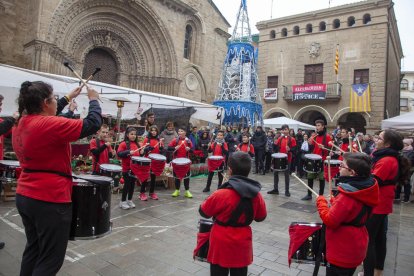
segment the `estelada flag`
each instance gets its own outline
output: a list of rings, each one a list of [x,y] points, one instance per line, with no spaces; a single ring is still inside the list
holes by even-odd
[[[371,111],[370,92],[370,88],[368,83],[364,84],[352,84],[350,94],[350,112],[369,112]]]

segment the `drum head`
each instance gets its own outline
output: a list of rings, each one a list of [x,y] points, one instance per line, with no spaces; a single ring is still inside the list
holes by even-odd
[[[0,164],[5,166],[12,167],[20,167],[20,165],[19,161],[15,160],[0,160]]]
[[[151,161],[151,159],[145,157],[133,156],[130,158],[134,161],[143,162],[145,163],[146,162],[150,163]]]
[[[218,156],[212,155],[214,156],[209,156],[208,159],[215,160],[222,160],[225,158],[222,156]]]
[[[80,178],[82,179],[72,179],[73,183],[75,186],[79,184],[82,185],[106,185],[108,186],[112,184],[113,183],[113,179],[109,177],[96,175],[82,174],[78,175],[75,176]]]
[[[166,157],[164,155],[158,154],[149,154],[148,158],[149,157],[151,159],[159,161],[166,161]]]
[[[113,172],[120,172],[122,171],[122,167],[118,165],[110,164],[100,164],[100,168],[103,170]]]
[[[319,155],[315,154],[305,154],[305,159],[317,160],[321,160],[323,158]]]
[[[172,163],[178,165],[186,165],[191,163],[191,160],[187,158],[177,158],[173,160],[172,159]]]
[[[322,227],[322,223],[314,222],[309,222],[311,223],[305,222],[293,222],[289,225],[293,226],[295,225],[302,226],[317,227]]]
[[[287,154],[283,153],[275,153],[270,156],[273,158],[287,158]]]
[[[340,160],[335,160],[337,159],[333,160],[330,160],[330,164],[333,165],[337,165],[337,166],[341,164],[343,162]],[[324,162],[326,166],[328,164],[328,160],[326,160]]]

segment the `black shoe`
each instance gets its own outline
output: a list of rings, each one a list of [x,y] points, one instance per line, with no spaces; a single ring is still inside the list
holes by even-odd
[[[256,171],[254,172],[252,173],[254,174],[258,174],[258,172]]]
[[[262,173],[262,175],[265,175],[266,174],[264,170]]]
[[[300,200],[312,200],[312,196],[311,195],[307,195]]]
[[[269,191],[268,190],[267,194],[274,194],[278,195],[279,193],[279,191],[274,189]]]
[[[203,192],[210,192],[210,188],[207,187],[203,189]]]
[[[5,245],[5,243],[4,242],[0,242],[0,249],[3,249]]]
[[[288,197],[290,197],[290,192],[288,190],[286,193],[285,191],[285,196]]]

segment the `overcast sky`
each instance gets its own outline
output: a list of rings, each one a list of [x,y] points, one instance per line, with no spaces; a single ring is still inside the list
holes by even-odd
[[[329,0],[247,0],[247,5],[252,33],[259,33],[255,26],[257,22],[270,19],[271,17],[276,18],[327,8],[329,7]],[[394,0],[395,6],[394,5],[404,56],[402,60],[402,71],[414,71],[414,25],[411,16],[414,16],[414,0]],[[230,24],[234,27],[241,0],[213,0],[213,1]],[[359,0],[331,0],[331,7],[350,3],[359,2]],[[232,32],[232,27],[229,31],[230,35]]]

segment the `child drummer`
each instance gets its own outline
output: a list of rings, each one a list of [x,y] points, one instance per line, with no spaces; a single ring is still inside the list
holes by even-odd
[[[237,146],[236,151],[240,151],[245,152],[249,154],[251,158],[255,156],[254,148],[250,141],[249,135],[245,134],[242,134],[242,143],[241,143]]]
[[[297,145],[295,139],[289,135],[289,126],[285,124],[281,128],[281,136],[276,140],[274,144],[277,152],[287,154],[288,161],[286,170],[284,171],[285,183],[285,196],[290,197],[289,187],[290,181],[290,168],[292,160],[292,152],[294,152]],[[274,189],[267,192],[269,194],[279,194],[278,186],[279,180],[279,172],[274,169]]]
[[[186,137],[186,132],[183,128],[179,128],[178,133],[179,137],[175,139],[172,140],[168,145],[168,149],[173,152],[173,158],[188,158],[188,154],[192,147],[192,144],[189,138]],[[192,198],[193,197],[189,190],[189,184],[190,180],[188,176],[187,178],[184,179],[184,183],[185,191],[184,196],[188,198]],[[178,197],[180,194],[180,186],[181,182],[179,178],[175,178],[175,186],[176,190],[173,192],[172,197]]]
[[[227,144],[224,139],[224,131],[220,130],[217,133],[215,141],[211,144],[208,151],[213,154],[211,155],[214,156],[219,156],[223,157],[223,162],[217,170],[219,171],[218,174],[219,183],[218,181],[218,187],[219,189],[223,181],[224,161],[226,156],[228,152],[228,148]],[[203,190],[203,192],[209,192],[213,176],[214,176],[214,170],[209,172],[206,186]]]
[[[90,145],[90,151],[92,154],[92,174],[96,175],[100,175],[100,164],[105,164],[109,163],[109,159],[115,157],[116,153],[111,146],[111,142],[108,141],[109,128],[107,124],[103,124],[98,132],[97,137],[91,140]]]
[[[164,147],[163,140],[165,139],[159,139],[159,131],[157,127],[153,125],[153,126],[149,127],[149,131],[147,136],[144,140],[142,144],[147,145],[143,150],[142,156],[148,157],[148,155],[152,153],[155,154],[160,154]],[[155,174],[151,172],[150,177],[150,184],[149,197],[154,200],[158,200],[158,196],[155,192],[155,188],[156,176]],[[145,193],[147,184],[149,183],[147,179],[143,184],[142,182],[139,198],[142,201],[147,201],[148,197]]]

